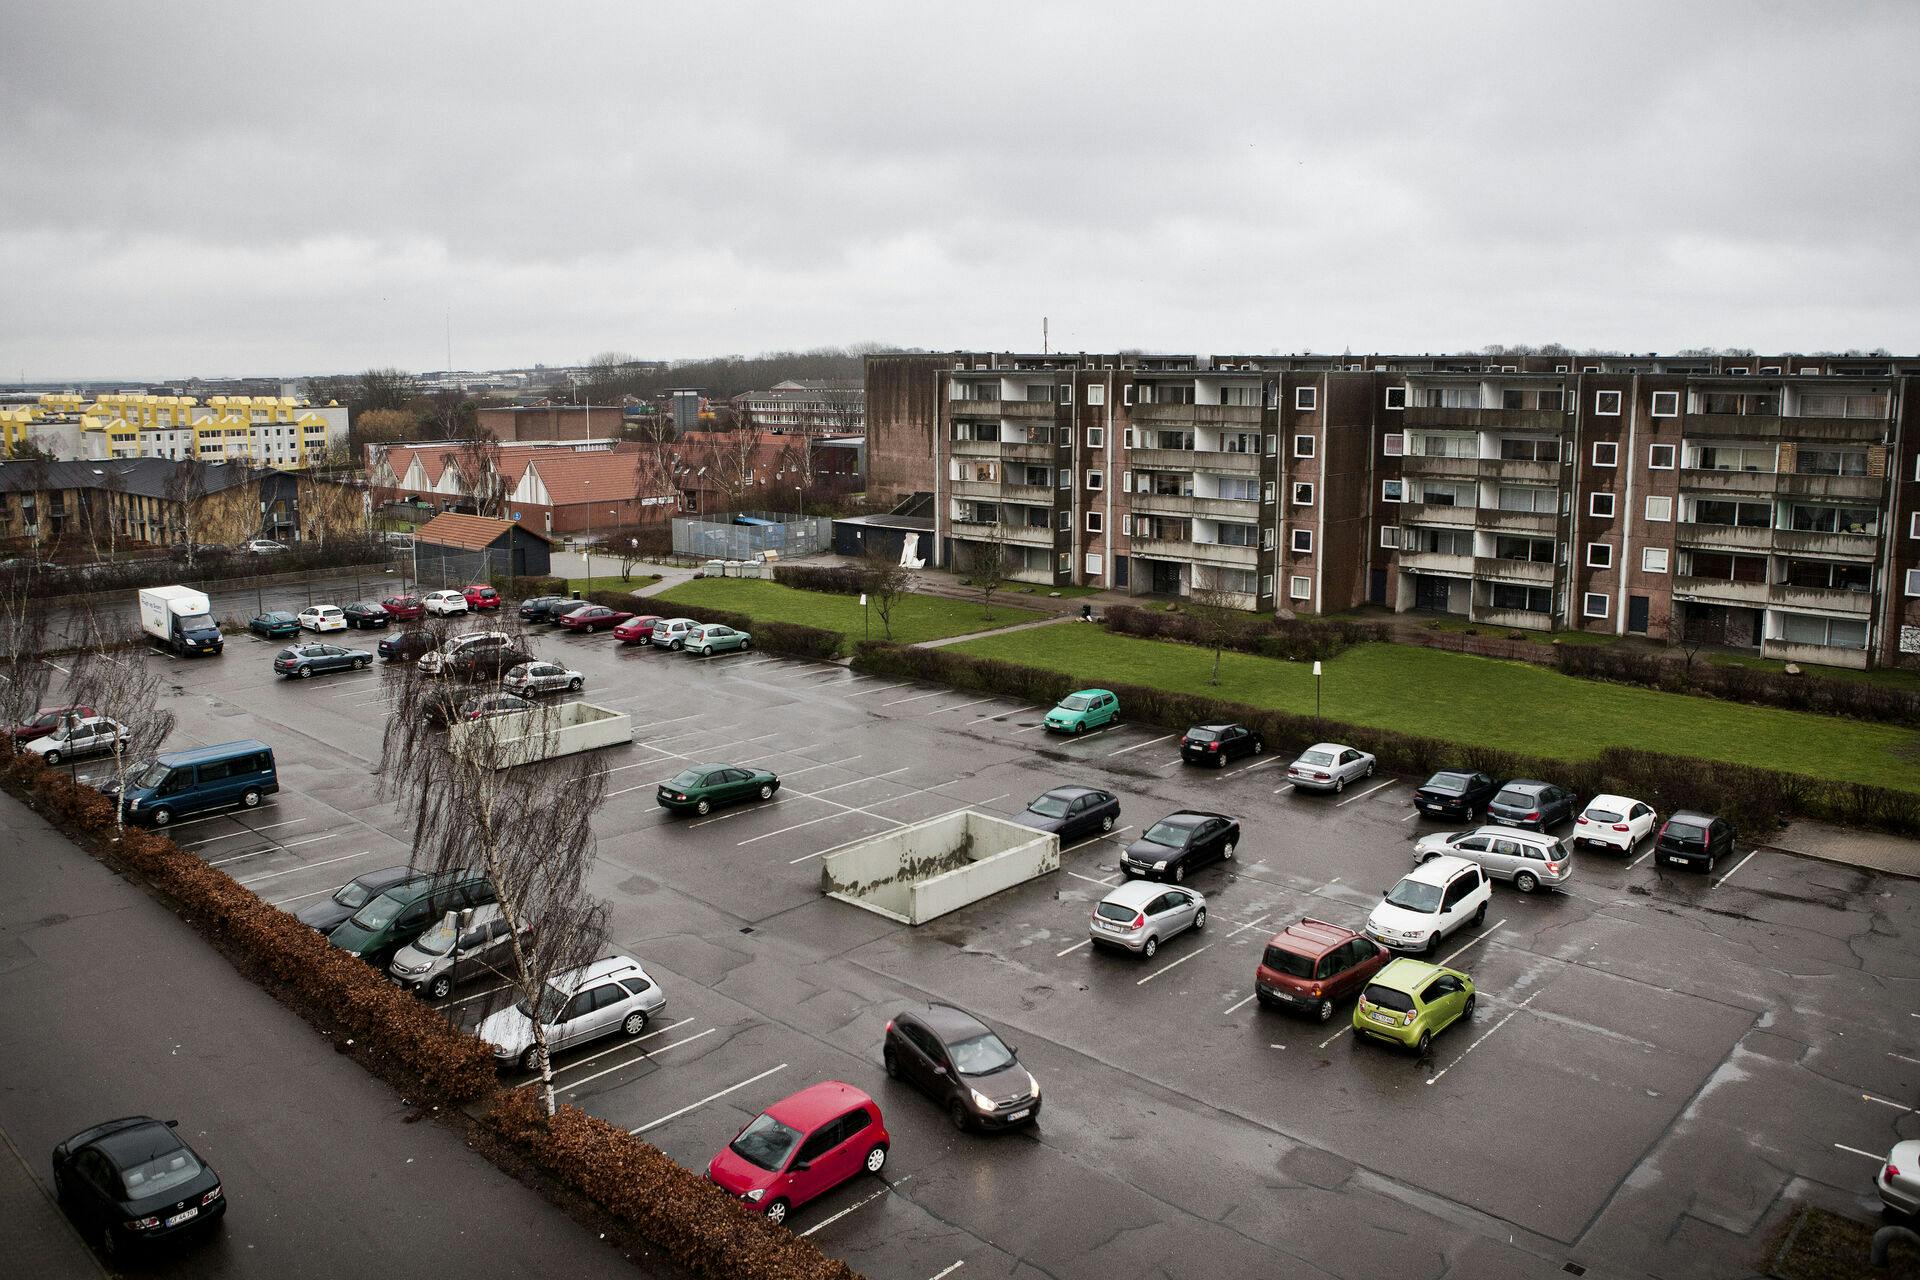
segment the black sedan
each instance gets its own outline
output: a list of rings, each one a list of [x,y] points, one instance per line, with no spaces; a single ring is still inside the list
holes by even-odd
[[[295,614],[284,611],[270,611],[256,615],[248,621],[248,629],[255,634],[268,638],[281,638],[299,635],[302,629]]]
[[[1181,742],[1182,761],[1224,767],[1231,758],[1261,754],[1264,750],[1264,740],[1261,734],[1242,725],[1236,723],[1193,726],[1187,731]]]
[[[1414,806],[1420,812],[1442,818],[1470,821],[1485,813],[1487,805],[1501,789],[1501,784],[1484,772],[1461,769],[1443,769],[1432,776],[1413,795]]]
[[[441,641],[436,635],[426,630],[414,629],[383,638],[378,642],[377,651],[382,659],[391,662],[409,663],[415,661],[422,655],[439,647]]]
[[[1223,814],[1200,811],[1180,811],[1167,816],[1152,826],[1126,849],[1120,862],[1123,877],[1141,876],[1182,882],[1190,872],[1215,860],[1231,861],[1240,838],[1239,822]]]
[[[1521,827],[1543,832],[1560,821],[1571,821],[1579,811],[1579,800],[1574,793],[1556,785],[1536,780],[1516,779],[1506,782],[1486,807],[1487,816],[1500,825]]]
[[[80,1230],[106,1257],[117,1257],[140,1246],[191,1233],[213,1230],[227,1206],[219,1176],[175,1133],[175,1123],[141,1116],[113,1120],[82,1131],[57,1146],[51,1155],[55,1195]]]
[[[1056,834],[1064,845],[1091,834],[1112,831],[1121,812],[1117,797],[1107,791],[1076,785],[1056,787],[1038,798],[1013,820],[1035,829]]]
[[[1035,1077],[1018,1062],[1015,1051],[982,1022],[956,1007],[937,1003],[895,1014],[885,1028],[882,1058],[889,1078],[913,1083],[941,1106],[959,1130],[998,1129],[1037,1122],[1042,1091]]]
[[[320,643],[290,645],[276,656],[273,669],[286,678],[309,678],[321,672],[341,670],[361,670],[371,665],[374,655],[364,650],[347,649],[336,645]]]
[[[379,601],[358,601],[344,606],[343,613],[349,628],[360,629],[383,629],[389,625],[392,616]]]
[[[556,620],[557,613],[563,613],[573,608],[581,607],[585,602],[569,596],[541,596],[524,600],[519,607],[519,617],[530,622],[550,622]]]
[[[396,866],[364,874],[348,882],[317,904],[312,904],[298,912],[296,918],[324,935],[329,934],[368,902],[390,889],[414,879],[424,877],[410,867]]]

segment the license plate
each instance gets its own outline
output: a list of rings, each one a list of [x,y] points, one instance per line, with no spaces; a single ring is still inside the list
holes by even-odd
[[[199,1211],[198,1207],[193,1207],[165,1219],[163,1224],[169,1228],[192,1219],[198,1216]]]
[[[1031,1109],[1027,1108],[1010,1114],[1006,1119],[1009,1123],[1025,1119],[1031,1114]]]
[[[1379,1023],[1387,1025],[1393,1025],[1394,1019],[1389,1015],[1384,1015],[1377,1012],[1370,1012],[1368,1016],[1372,1020]]]
[[[1424,811],[1438,811],[1442,808],[1439,804],[1423,801],[1418,803],[1417,807]]]
[[[1502,816],[1495,815],[1495,820],[1498,825],[1517,825],[1517,820]]]
[[[1672,864],[1687,865],[1688,859],[1675,855],[1666,855],[1663,860]]]
[[[1120,931],[1122,927],[1118,924],[1109,922],[1104,920],[1096,921],[1097,927],[1110,931]]]

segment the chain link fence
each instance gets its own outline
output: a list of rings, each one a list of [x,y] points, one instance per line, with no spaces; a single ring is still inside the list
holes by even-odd
[[[785,559],[829,552],[832,548],[832,519],[774,512],[736,513],[723,521],[677,518],[672,521],[673,553],[699,559],[750,560],[770,551]]]

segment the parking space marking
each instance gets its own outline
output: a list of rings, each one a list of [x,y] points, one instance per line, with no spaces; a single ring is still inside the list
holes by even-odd
[[[168,825],[170,830],[177,830],[186,826],[224,819],[237,819],[242,810],[229,810],[203,817],[176,821]]]
[[[1130,824],[1115,829],[1115,830],[1085,839],[1071,846],[1064,848],[1062,852],[1071,852],[1104,840],[1111,840],[1132,829],[1132,825]]]
[[[1253,921],[1242,924],[1227,936],[1231,938],[1244,931],[1255,927],[1264,921],[1268,919],[1271,913],[1267,913],[1255,918]]]
[[[811,793],[793,793],[808,798],[815,798],[830,791],[836,790],[866,782],[875,781],[908,771],[911,766],[904,766],[884,773],[869,775]]]
[[[910,1179],[914,1175],[908,1174],[891,1184],[883,1183],[881,1188],[810,1228],[799,1233],[801,1237],[808,1236],[836,1222],[868,1204],[890,1193],[899,1185]]]
[[[1282,763],[1280,757],[1271,757],[1261,762],[1251,765],[1246,768],[1239,771],[1241,773],[1250,773],[1259,769]]]
[[[689,830],[749,814],[762,812],[775,805],[781,804],[790,798],[783,792],[756,806],[745,806],[723,813],[695,820],[686,824]],[[792,795],[798,796],[799,792]]]
[[[1885,1158],[1881,1154],[1866,1151],[1836,1142],[1832,1144],[1835,1148],[1849,1153],[1858,1155],[1877,1162],[1881,1161]]]
[[[911,682],[899,682],[891,684],[880,685],[870,689],[858,691],[848,695],[852,697],[866,696],[866,694],[875,693],[908,686]],[[944,693],[946,690],[939,691]]]
[[[338,888],[329,888],[284,898],[272,900],[267,900],[267,905],[278,906],[336,892]]]
[[[556,1079],[566,1073],[588,1065],[607,1056],[631,1048],[633,1043],[666,1034],[693,1021],[692,1016],[646,1033],[632,1041],[623,1040],[618,1044],[552,1070]],[[522,1088],[538,1083],[538,1076],[533,1080],[523,1082]]]
[[[999,718],[1008,715],[1016,714],[1023,711],[1036,710],[1040,709],[1037,704],[1019,704],[1007,711],[991,713],[976,717],[966,723],[973,724],[986,720]]]
[[[948,711],[957,710],[998,700],[995,698],[989,697],[951,706],[936,709],[924,714],[929,715],[940,714]]]
[[[913,701],[922,700],[926,698],[948,694],[954,691],[947,689],[939,689],[929,693],[910,696],[906,698],[894,700],[878,705],[882,707],[887,707]]]
[[[1647,858],[1653,853],[1654,849],[1651,846],[1647,851],[1627,864],[1626,869],[1631,869]]]
[[[186,843],[181,847],[189,849],[247,834],[255,834],[305,821],[307,819],[292,819],[281,822],[253,828],[246,828],[242,830]]]
[[[511,989],[510,983],[466,996],[434,1007],[442,1009],[448,1009],[477,1000],[489,997]]]
[[[1042,723],[1020,729],[1014,731],[1016,735],[1027,733],[1042,729],[1046,727],[1043,720]]]
[[[564,1092],[572,1093],[589,1084],[608,1075],[613,1074],[647,1060],[654,1054],[666,1051],[700,1039],[717,1031],[718,1027],[712,1027],[682,1039],[651,1050],[644,1050],[637,1056],[565,1085]],[[669,1028],[636,1038],[642,1040],[656,1034],[664,1034]],[[529,1082],[524,1087],[539,1083],[538,1077]],[[633,1042],[628,1042],[621,1047],[629,1047]]]
[[[284,851],[332,838],[345,832],[330,832],[284,844],[275,844],[230,857],[208,862],[209,867],[223,867],[232,863],[265,854]]]
[[[641,1134],[698,1109],[710,1102],[717,1100],[786,1069],[789,1064],[784,1063],[710,1095],[696,1102],[657,1119],[630,1130],[631,1134]]]
[[[239,880],[237,882],[243,886],[315,868],[371,855],[372,850],[363,850],[357,853],[303,865],[296,867]]]
[[[1164,966],[1160,969],[1137,980],[1136,985],[1142,985],[1175,968],[1211,948],[1212,943],[1208,943]]]
[[[1380,791],[1398,784],[1396,780],[1389,780],[1355,796],[1336,802],[1336,808],[1365,798]]]
[[[1281,794],[1281,793],[1293,790],[1294,788],[1292,783],[1289,783],[1284,786],[1274,790],[1274,794]]]
[[[1248,994],[1224,1011],[1224,1015],[1229,1015],[1255,998],[1258,992]]]
[[[863,757],[857,754],[836,761],[813,764],[805,768],[791,771],[782,776],[783,780],[789,778],[818,769],[832,767],[849,763]]]
[[[1167,734],[1132,746],[1119,749],[1109,754],[1108,759],[1136,750],[1181,736],[1180,734]]]
[[[1916,1109],[1906,1104],[1866,1093],[1862,1093],[1863,1100],[1895,1109],[1904,1113],[1913,1113]]]
[[[1091,936],[1057,952],[1056,957],[1062,957],[1084,947],[1090,946],[1092,941]]]
[[[1414,819],[1420,816],[1420,810],[1415,810],[1399,820],[1403,823]]]
[[[1440,963],[1443,967],[1451,963],[1453,959],[1467,950],[1490,937],[1507,922],[1507,918],[1502,918],[1489,928],[1442,959]]]
[[[1329,1045],[1352,1029],[1350,1022],[1344,1024],[1325,1040],[1321,1041],[1318,1047],[1321,1049],[1326,1049]]]
[[[1108,887],[1112,886],[1114,877],[1110,875],[1102,879],[1097,879],[1074,871],[1068,870],[1067,874],[1084,881]]]
[[[954,1263],[932,1276],[929,1280],[941,1280],[966,1265],[963,1260]]]
[[[1425,1082],[1429,1086],[1435,1084],[1449,1071],[1477,1048],[1527,1006],[1545,988],[1541,987],[1530,994],[1471,1044],[1460,1055]]]
[[[1752,850],[1726,873],[1713,883],[1715,888],[1722,885],[1741,869],[1760,850],[1756,849]]]
[[[1889,1050],[1889,1055],[1906,1062],[1912,1063],[1916,1065],[1920,1065],[1920,1058],[1915,1058]]]

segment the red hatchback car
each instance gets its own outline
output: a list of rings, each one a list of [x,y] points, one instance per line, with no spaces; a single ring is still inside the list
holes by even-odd
[[[495,588],[481,584],[473,584],[464,588],[464,596],[471,611],[495,610],[502,606],[502,600]]]
[[[48,735],[69,715],[85,718],[93,716],[95,712],[91,706],[77,705],[66,705],[41,709],[32,718],[5,731],[15,742],[23,744]]]
[[[424,614],[424,604],[419,598],[411,596],[397,596],[387,598],[381,601],[382,608],[395,620],[407,621],[420,619]]]
[[[588,605],[573,610],[558,619],[560,627],[570,630],[592,632],[617,626],[633,617],[633,613],[599,605]]]
[[[1287,1008],[1311,1014],[1321,1022],[1330,1021],[1336,1003],[1357,994],[1391,958],[1386,949],[1351,929],[1306,917],[1272,937],[1266,947],[1256,973],[1256,994],[1263,1008]]]
[[[770,1222],[785,1222],[789,1211],[863,1172],[879,1175],[885,1166],[891,1141],[878,1106],[866,1093],[844,1082],[828,1081],[811,1086],[771,1106],[739,1132],[733,1141],[711,1161],[706,1176],[723,1190],[759,1208]]]
[[[661,619],[656,615],[637,615],[615,627],[613,633],[614,638],[624,644],[645,644],[650,642],[654,624]]]

